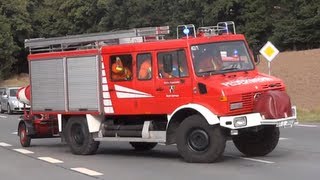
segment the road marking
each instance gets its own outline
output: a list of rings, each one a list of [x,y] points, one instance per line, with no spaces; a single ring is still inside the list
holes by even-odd
[[[243,157],[239,157],[231,155],[224,155],[227,157],[237,158],[250,161],[258,162],[262,163],[271,164],[275,163],[275,162],[258,159],[252,158]]]
[[[55,164],[58,163],[63,163],[63,161],[49,157],[38,157],[38,159],[51,163]]]
[[[33,154],[34,152],[24,149],[12,149],[15,151],[19,152],[23,154]]]
[[[16,131],[11,133],[13,135],[17,135],[19,133]]]
[[[264,163],[271,164],[275,163],[276,162],[269,161],[258,159],[252,158],[240,157],[240,159],[242,159],[252,161]]]
[[[7,116],[0,115],[0,118],[7,118]]]
[[[286,138],[280,137],[279,140],[288,140],[288,138]]]
[[[0,142],[0,146],[4,147],[8,147],[12,146],[12,145],[2,142]]]
[[[104,174],[85,168],[79,167],[77,168],[71,168],[71,170],[76,171],[80,173],[85,174],[91,176],[100,176]]]
[[[294,126],[302,127],[306,127],[315,128],[319,126],[315,125],[312,125],[302,124],[298,124]]]

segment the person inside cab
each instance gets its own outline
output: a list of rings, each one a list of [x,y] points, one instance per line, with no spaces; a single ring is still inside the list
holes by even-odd
[[[159,65],[159,77],[162,78],[172,78],[173,77],[170,73],[166,73],[164,70],[164,66],[163,63],[160,62],[158,65]]]
[[[120,57],[116,57],[116,59],[114,63],[112,65],[112,79],[117,81],[120,80],[130,80],[132,78],[132,74],[131,70],[127,67],[124,67],[122,60],[121,61]]]
[[[152,75],[151,59],[148,58],[144,60],[143,61],[140,66],[138,74],[138,79],[147,80],[147,79],[151,79]]]
[[[200,57],[198,63],[196,67],[197,71],[197,72],[201,73],[202,72],[206,72],[217,71],[222,69],[223,63],[221,59],[221,54],[219,52],[212,54],[209,52],[204,52]]]

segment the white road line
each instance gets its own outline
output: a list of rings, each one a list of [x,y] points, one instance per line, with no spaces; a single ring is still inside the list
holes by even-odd
[[[286,138],[280,137],[279,140],[288,140],[288,138]]]
[[[91,176],[100,176],[104,174],[85,168],[79,167],[77,168],[71,168],[71,170],[76,171],[80,173],[85,174]]]
[[[15,151],[19,152],[23,154],[33,154],[34,152],[24,149],[12,149]]]
[[[0,115],[0,118],[7,118],[7,116]]]
[[[11,133],[13,135],[17,135],[19,133],[16,131]]]
[[[49,157],[38,157],[38,159],[51,163],[55,164],[58,163],[63,163],[63,161]]]
[[[315,128],[319,126],[315,125],[312,125],[302,124],[298,124],[294,126],[302,127],[306,127]]]
[[[275,163],[275,162],[263,160],[259,159],[251,158],[240,157],[240,159],[242,159],[252,161],[264,163],[271,164]]]
[[[259,162],[261,163],[272,164],[276,162],[269,161],[258,159],[253,158],[239,157],[231,155],[224,155],[227,157],[237,158],[250,161]]]
[[[12,146],[12,145],[2,142],[0,142],[0,146],[4,147],[8,147]]]

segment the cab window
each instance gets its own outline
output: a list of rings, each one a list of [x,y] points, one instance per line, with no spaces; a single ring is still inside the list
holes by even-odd
[[[115,56],[110,56],[110,63],[111,77],[112,81],[127,81],[132,80],[132,56],[130,55],[113,55]]]
[[[148,80],[152,79],[152,57],[150,53],[146,53],[144,54],[138,54],[137,57],[137,74],[138,80]]]
[[[182,50],[178,50],[176,51],[164,52],[158,53],[158,73],[160,78],[181,78],[189,76],[187,62],[185,52]],[[171,64],[172,66],[170,70],[169,71],[165,71],[165,64]],[[170,58],[164,58],[166,57],[172,57]],[[164,62],[166,61],[172,61],[170,62]]]

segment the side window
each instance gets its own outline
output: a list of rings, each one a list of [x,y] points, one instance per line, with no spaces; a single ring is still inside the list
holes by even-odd
[[[181,50],[177,50],[179,51],[164,52],[158,53],[158,73],[160,78],[180,78],[189,76],[187,63],[186,58],[185,51]],[[169,59],[165,58],[167,56],[171,56],[172,58],[172,68],[170,72],[165,72],[164,69],[164,64],[167,63],[168,65],[168,62],[163,62],[168,60]]]
[[[132,79],[132,56],[130,55],[117,55],[113,56],[110,56],[110,63],[111,75],[111,79],[114,81],[128,81]]]
[[[138,54],[137,57],[137,75],[139,80],[150,80],[152,77],[152,57],[150,53],[146,53],[148,54]]]

